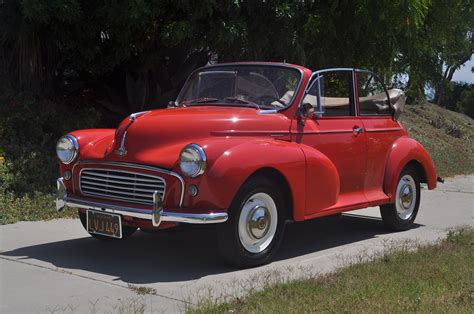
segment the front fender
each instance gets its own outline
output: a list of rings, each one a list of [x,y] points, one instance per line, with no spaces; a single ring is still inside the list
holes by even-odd
[[[305,203],[305,157],[298,144],[289,142],[271,139],[237,138],[231,139],[218,139],[204,140],[197,143],[205,148],[208,159],[208,168],[203,176],[193,179],[188,177],[188,184],[196,184],[199,188],[199,193],[197,197],[186,196],[184,204],[192,208],[203,209],[229,209],[233,199],[240,188],[249,177],[258,170],[264,168],[272,168],[280,172],[286,180],[288,184],[293,197],[293,211],[304,211]]]
[[[400,174],[404,167],[410,162],[414,161],[420,164],[423,169],[425,178],[429,189],[433,189],[436,188],[437,180],[435,166],[430,156],[421,144],[413,139],[406,136],[403,136],[393,143],[389,156],[385,172],[384,181],[384,192],[390,197],[390,201],[393,202],[397,183]]]
[[[198,196],[194,197],[186,196],[184,205],[193,208],[203,208],[228,209],[231,205],[233,199],[240,188],[251,175],[263,168],[270,168],[279,172],[285,179],[292,195],[293,220],[298,221],[304,220],[305,216],[315,211],[331,206],[336,202],[339,189],[339,178],[333,164],[322,154],[316,150],[296,143],[270,139],[241,138],[239,139],[226,139],[222,142],[218,140],[203,141],[201,144],[205,147],[209,160],[208,168],[202,177],[189,180],[189,184],[196,184],[199,188],[200,192]]]
[[[87,129],[83,130],[79,130],[68,133],[75,136],[79,144],[79,159],[99,159],[104,158],[107,149],[111,144],[113,140],[115,129]]]
[[[60,176],[62,176],[66,170],[71,170],[78,160],[85,159],[91,159],[91,155],[92,156],[98,159],[103,157],[106,149],[109,144],[113,139],[113,137],[115,130],[113,129],[87,129],[83,130],[79,130],[68,133],[72,135],[78,140],[79,146],[79,154],[75,161],[66,165],[59,161],[59,166]],[[67,189],[70,190],[72,189],[72,181],[65,181],[64,183]],[[100,149],[95,148],[99,145]]]

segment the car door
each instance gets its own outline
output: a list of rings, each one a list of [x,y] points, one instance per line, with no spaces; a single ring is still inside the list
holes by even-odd
[[[390,103],[389,94],[381,81],[374,73],[364,70],[357,70],[356,73],[359,115],[365,130],[367,145],[367,175],[364,183],[366,196],[371,205],[377,205],[386,201],[388,197],[383,190],[383,183],[386,165],[393,143],[403,134],[403,130],[399,122],[393,119],[393,110]]]
[[[366,138],[362,123],[357,114],[354,79],[354,71],[350,69],[319,70],[313,74],[307,89],[307,93],[302,102],[301,106],[310,104],[314,111],[314,117],[306,119],[296,118],[292,125],[292,140],[298,143],[306,145],[318,150],[329,158],[333,163],[338,171],[340,182],[338,202],[329,208],[315,208],[313,204],[306,204],[306,215],[314,214],[320,211],[340,208],[363,207],[367,202],[364,192],[364,188],[366,173],[366,163],[367,153]],[[307,177],[307,183],[306,194],[311,193],[311,189],[319,188],[310,183],[314,181]],[[307,171],[307,173],[318,173],[317,172]]]

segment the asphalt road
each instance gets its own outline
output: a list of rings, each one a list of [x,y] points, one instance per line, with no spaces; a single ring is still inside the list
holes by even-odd
[[[393,245],[398,245],[408,239],[420,242],[432,242],[444,236],[449,228],[461,225],[474,225],[474,175],[452,178],[433,191],[423,190],[421,207],[415,228],[405,232],[389,233],[383,227],[377,207],[348,213],[338,221],[323,219],[288,225],[284,240],[276,261],[267,266],[246,270],[234,270],[222,264],[216,252],[215,236],[211,227],[201,227],[157,234],[136,233],[133,237],[121,243],[104,243],[89,237],[77,220],[57,220],[46,222],[24,222],[0,227],[0,313],[36,312],[73,313],[96,312],[117,312],[145,306],[147,312],[182,312],[188,304],[195,304],[202,296],[221,297],[241,294],[273,281],[304,277],[312,274],[330,271],[346,263],[382,250]],[[131,290],[129,284],[149,293],[143,296]]]

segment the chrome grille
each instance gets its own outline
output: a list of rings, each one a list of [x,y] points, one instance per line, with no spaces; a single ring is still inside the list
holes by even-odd
[[[83,195],[109,199],[117,201],[127,201],[125,202],[153,205],[153,192],[158,191],[161,197],[164,197],[166,183],[164,179],[160,177],[141,173],[111,169],[86,168],[81,170],[80,175],[80,190]]]

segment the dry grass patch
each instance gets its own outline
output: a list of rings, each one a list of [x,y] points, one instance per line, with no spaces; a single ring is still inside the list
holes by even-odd
[[[406,111],[402,116],[401,121],[408,130],[411,136],[421,143],[427,149],[434,161],[437,169],[438,175],[445,176],[453,176],[459,174],[470,174],[474,172],[474,120],[467,116],[456,112],[444,109],[434,104],[427,103],[419,106],[406,106]]]

